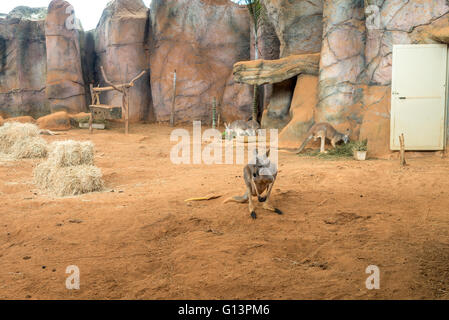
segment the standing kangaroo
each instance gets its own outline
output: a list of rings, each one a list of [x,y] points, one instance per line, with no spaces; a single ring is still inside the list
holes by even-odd
[[[243,203],[249,202],[249,211],[252,218],[256,220],[257,216],[255,210],[255,206],[252,197],[257,196],[259,202],[264,203],[262,208],[276,213],[282,215],[282,211],[272,206],[269,200],[273,186],[277,177],[277,166],[269,160],[270,149],[263,155],[259,155],[257,149],[254,152],[254,158],[248,165],[244,167],[244,180],[246,187],[246,193],[240,197],[234,197],[227,199],[224,203],[232,202]],[[265,192],[267,193],[263,198],[262,194]]]
[[[349,128],[346,134],[339,133],[333,126],[328,123],[317,123],[311,127],[307,133],[307,137],[300,147],[296,153],[301,153],[305,147],[313,137],[315,141],[319,138],[321,139],[321,143],[320,152],[323,153],[325,152],[325,144],[326,138],[329,140],[334,148],[338,142],[343,141],[345,144],[349,142]]]
[[[260,126],[258,122],[254,120],[247,121],[241,120],[237,120],[229,124],[225,123],[226,131],[225,130],[225,135],[228,139],[232,139],[235,136],[255,136],[258,129],[259,131],[260,127]]]

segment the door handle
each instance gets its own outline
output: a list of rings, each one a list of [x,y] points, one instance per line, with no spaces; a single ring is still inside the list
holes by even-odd
[[[408,98],[404,97],[399,97],[400,100],[406,100]]]

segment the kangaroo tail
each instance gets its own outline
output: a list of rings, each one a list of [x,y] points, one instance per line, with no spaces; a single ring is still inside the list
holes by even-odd
[[[241,203],[245,203],[247,202],[249,198],[247,193],[246,193],[242,196],[236,196],[229,198],[224,201],[224,203],[234,202]]]
[[[312,133],[311,135],[308,136],[304,141],[297,151],[296,153],[298,154],[301,153],[306,146],[313,137]]]

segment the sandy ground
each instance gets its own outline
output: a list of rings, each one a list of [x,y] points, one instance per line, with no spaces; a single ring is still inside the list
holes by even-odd
[[[172,165],[168,155],[173,144],[169,140],[170,128],[158,125],[136,125],[131,128],[131,135],[125,136],[122,128],[98,132],[91,136],[84,130],[73,130],[62,136],[45,138],[49,140],[73,139],[94,141],[96,148],[96,164],[102,169],[108,191],[71,198],[54,198],[39,192],[32,183],[32,170],[38,161],[0,162],[0,298],[17,299],[360,299],[449,298],[449,161],[435,156],[425,156],[409,159],[410,166],[401,170],[396,160],[374,160],[363,162],[348,160],[332,161],[298,157],[290,154],[280,153],[280,172],[273,193],[273,203],[286,213],[282,217],[259,208],[257,221],[250,220],[247,205],[222,203],[224,198],[243,193],[242,165]],[[81,290],[66,290],[66,268],[69,264],[78,266],[81,273]],[[370,291],[365,288],[366,268],[370,265],[377,265],[381,271],[380,289]],[[211,194],[223,195],[221,199],[187,204],[184,199]]]

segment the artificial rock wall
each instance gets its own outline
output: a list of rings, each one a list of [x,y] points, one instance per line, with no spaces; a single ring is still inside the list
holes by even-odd
[[[32,9],[24,7],[19,7],[14,10],[5,18],[0,20],[0,116],[17,116],[30,115],[36,117],[46,114],[50,112],[50,108],[45,96],[47,64],[46,56],[45,29],[45,24],[46,8],[40,8]]]
[[[226,0],[153,0],[151,8],[146,8],[140,0],[114,0],[106,8],[96,30],[85,32],[81,30],[66,30],[65,25],[69,3],[62,0],[52,0],[48,11],[40,9],[18,8],[0,21],[0,115],[7,117],[22,115],[38,116],[62,109],[72,112],[86,110],[89,99],[88,84],[104,85],[99,69],[103,65],[108,76],[115,83],[128,81],[142,70],[148,70],[147,77],[139,80],[131,91],[131,121],[168,121],[173,95],[173,71],[177,70],[176,114],[178,123],[199,119],[210,123],[212,98],[216,97],[223,121],[246,119],[251,115],[252,86],[235,82],[231,67],[237,62],[254,57],[250,19],[246,8]],[[379,155],[389,152],[389,131],[392,60],[392,48],[394,44],[449,43],[449,6],[445,0],[262,0],[267,12],[259,34],[259,56],[268,61],[295,55],[320,54],[319,72],[303,74],[265,86],[265,106],[261,123],[268,128],[276,127],[281,130],[280,143],[288,145],[299,145],[310,125],[319,121],[327,121],[342,131],[351,128],[353,139],[368,138],[371,152]],[[101,97],[103,103],[121,105],[120,97],[115,93],[108,93]]]
[[[70,5],[67,1],[61,0],[54,0],[49,4],[45,27],[45,31],[47,54],[47,66],[46,95],[52,112],[63,111],[74,113],[80,112],[86,110],[86,94],[83,73],[81,63],[81,55],[79,30],[73,24],[73,29],[67,19],[71,16]]]
[[[216,98],[221,113],[226,121],[230,121],[247,116],[251,113],[251,93],[245,85],[235,85],[231,78],[233,63],[250,58],[250,34],[249,17],[246,9],[226,0],[153,0],[151,6],[152,31],[154,35],[150,61],[151,65],[151,81],[155,116],[157,121],[167,121],[170,116],[173,93],[173,77],[175,69],[177,73],[177,87],[175,107],[177,121],[204,120],[210,123],[212,99]]]
[[[269,105],[262,120],[266,127],[281,126],[280,144],[289,147],[300,144],[307,130],[313,122],[327,121],[341,131],[350,128],[352,139],[367,138],[371,155],[383,155],[389,153],[390,106],[392,67],[392,49],[394,44],[449,43],[449,6],[446,0],[329,0],[315,2],[314,7],[317,17],[321,11],[322,30],[320,37],[320,46],[314,46],[321,52],[320,71],[317,79],[310,75],[306,77],[301,75],[291,80],[295,87],[291,93],[285,90],[286,83],[274,85],[273,97],[280,96],[283,106]],[[276,31],[281,44],[281,57],[286,52],[299,54],[309,52],[303,48],[313,42],[300,36],[294,37],[287,36],[299,32],[295,24],[287,21],[300,22],[307,10],[295,13],[294,9],[304,5],[311,5],[311,1],[294,0],[288,1],[264,1],[270,20],[277,26]],[[313,100],[304,88],[313,86],[317,86],[317,97]],[[270,115],[270,110],[284,110],[284,115],[275,117]],[[310,21],[307,30],[318,30]],[[293,14],[297,19],[289,19]],[[299,108],[297,101],[302,101]]]
[[[149,11],[142,0],[116,0],[109,3],[103,13],[95,32],[96,74],[100,81],[101,86],[107,86],[101,74],[100,67],[103,66],[108,80],[114,83],[127,83],[144,70],[148,72],[140,79],[130,91],[130,121],[134,122],[142,120],[153,120],[150,81],[150,68],[149,49],[151,33],[149,18]],[[110,105],[121,106],[122,102],[121,92],[109,91],[100,96],[101,103]]]

